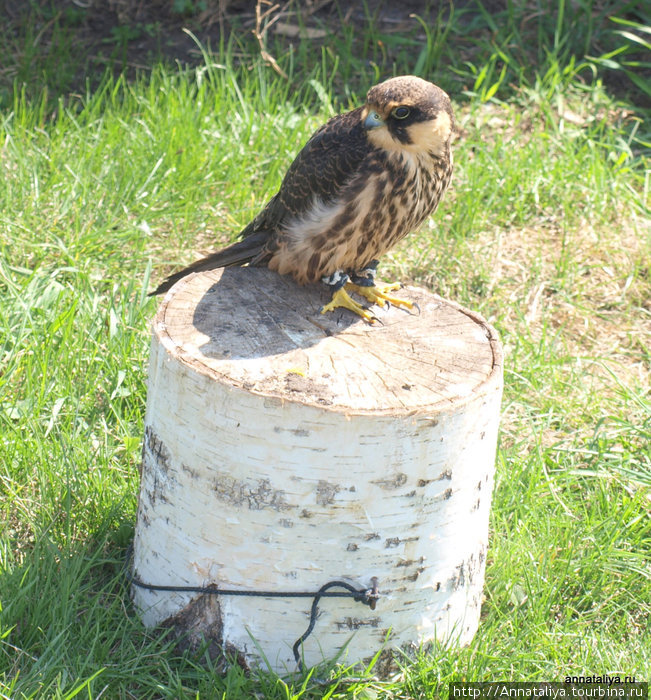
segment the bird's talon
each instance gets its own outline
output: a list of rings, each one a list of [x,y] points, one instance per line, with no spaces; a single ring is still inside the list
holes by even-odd
[[[389,292],[399,289],[402,286],[398,283],[386,284],[371,287],[356,285],[358,284],[348,283],[346,289],[354,291],[363,296],[371,302],[386,309],[393,305],[399,308],[404,308],[408,310],[413,308],[414,302],[390,295]]]
[[[346,308],[364,319],[368,323],[372,324],[379,319],[358,303],[351,298],[343,286],[335,291],[330,302],[329,302],[322,307],[320,313],[324,314],[329,311],[333,311],[337,308]]]

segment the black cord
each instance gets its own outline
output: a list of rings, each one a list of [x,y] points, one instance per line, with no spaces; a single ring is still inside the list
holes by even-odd
[[[314,598],[311,606],[310,621],[307,630],[296,641],[293,646],[293,651],[294,657],[301,671],[303,670],[303,664],[300,655],[300,646],[312,632],[316,623],[318,612],[318,602],[323,597],[335,595],[342,597],[352,597],[355,601],[363,603],[374,609],[379,595],[377,587],[377,578],[373,577],[372,581],[373,587],[368,590],[358,590],[346,582],[340,581],[332,581],[325,584],[314,594]],[[334,587],[344,587],[349,593],[332,593],[327,590]]]
[[[350,598],[366,605],[373,611],[380,596],[378,589],[378,579],[372,576],[370,589],[357,589],[352,585],[344,581],[334,580],[323,585],[317,592],[305,591],[281,591],[228,589],[218,588],[215,583],[208,586],[177,586],[150,584],[142,581],[136,576],[131,567],[133,550],[132,542],[126,552],[124,569],[126,578],[129,583],[145,590],[167,592],[197,593],[199,594],[256,597],[298,598],[313,598],[308,628],[296,641],[292,647],[295,660],[300,670],[304,668],[300,654],[300,646],[311,634],[315,626],[318,614],[318,604],[320,599],[324,597]],[[330,588],[344,588],[346,591],[331,591]]]

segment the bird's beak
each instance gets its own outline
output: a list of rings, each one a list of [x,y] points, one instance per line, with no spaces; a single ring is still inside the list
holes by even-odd
[[[370,110],[364,122],[364,127],[368,130],[383,126],[385,126],[385,122],[375,110]]]

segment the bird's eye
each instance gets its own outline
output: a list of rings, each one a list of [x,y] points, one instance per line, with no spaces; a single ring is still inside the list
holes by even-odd
[[[392,112],[393,116],[398,119],[404,119],[409,116],[410,112],[409,108],[405,106],[400,106],[395,108]]]

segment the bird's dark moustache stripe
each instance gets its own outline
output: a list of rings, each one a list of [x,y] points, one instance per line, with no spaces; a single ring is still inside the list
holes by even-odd
[[[401,143],[405,145],[410,145],[414,143],[409,133],[408,128],[403,125],[397,125],[392,128],[390,126],[390,131],[392,135],[396,137]]]

